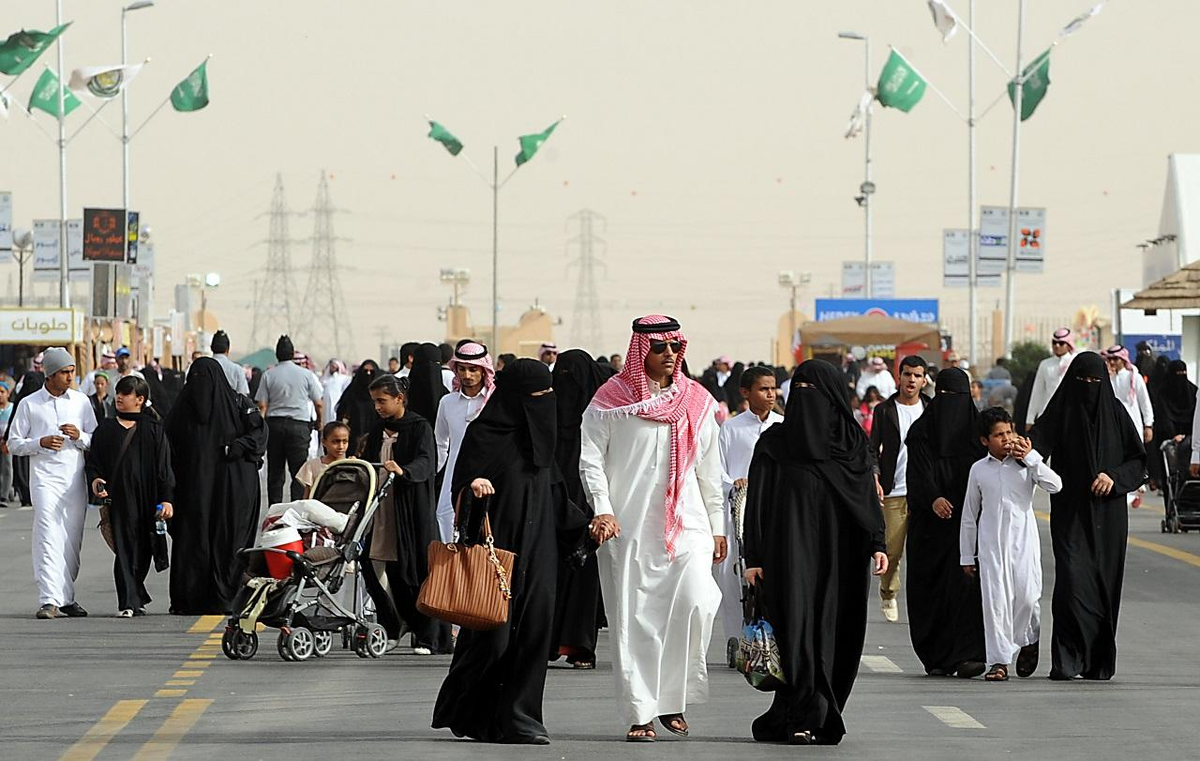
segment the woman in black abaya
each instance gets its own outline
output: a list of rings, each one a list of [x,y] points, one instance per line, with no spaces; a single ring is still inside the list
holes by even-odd
[[[430,421],[436,421],[440,399],[448,392],[443,383],[440,363],[441,353],[437,345],[430,343],[422,343],[415,349],[413,363],[409,376],[408,409]]]
[[[1147,453],[1148,470],[1155,485],[1159,486],[1165,482],[1166,478],[1161,451],[1162,444],[1172,439],[1178,442],[1191,434],[1196,401],[1197,386],[1188,379],[1186,363],[1180,359],[1163,363],[1162,370],[1157,372],[1149,391],[1155,415],[1154,431],[1155,435],[1151,449]],[[1190,451],[1185,451],[1179,458],[1177,465],[1186,468],[1190,459]]]
[[[597,562],[595,552],[586,552],[583,542],[565,554],[560,564],[549,658],[554,661],[563,656],[577,669],[595,669],[595,656],[600,608],[600,589]],[[582,416],[597,389],[615,372],[610,366],[602,367],[586,351],[574,349],[559,354],[552,374],[557,410],[557,440],[555,456],[567,493],[574,504],[584,508],[587,504],[579,471]]]
[[[908,568],[905,588],[912,645],[928,674],[935,676],[956,675],[966,678],[977,676],[986,670],[981,591],[978,580],[961,573],[959,545],[960,524],[970,469],[985,453],[976,428],[978,413],[971,398],[969,376],[957,367],[941,371],[936,396],[907,434],[909,523],[906,553]]]
[[[374,360],[368,359],[361,363],[338,401],[336,409],[336,418],[350,426],[350,452],[358,452],[364,439],[377,417],[375,413],[369,390],[370,384],[379,376],[380,368]]]
[[[838,744],[847,731],[842,714],[855,680],[865,639],[871,567],[876,576],[886,572],[887,564],[882,508],[875,487],[868,441],[849,408],[842,371],[822,360],[809,360],[796,368],[784,420],[761,435],[750,466],[743,541],[747,580],[756,586],[755,593],[775,631],[786,683],[775,691],[770,709],[752,723],[754,740],[798,744]]]
[[[258,472],[266,446],[266,425],[252,400],[233,391],[217,361],[203,356],[192,363],[186,382],[165,425],[176,479],[174,515],[170,525],[173,559],[170,582],[171,612],[178,614],[226,614],[240,586],[244,563],[236,553],[254,542],[261,498]]]
[[[22,506],[32,506],[29,474],[29,458],[24,456],[12,456],[14,490],[19,498]],[[38,391],[45,385],[45,376],[41,371],[26,371],[22,377],[21,388],[14,401],[8,424],[3,435],[6,441],[18,408],[21,402],[29,396]]]
[[[556,409],[550,370],[539,361],[521,358],[496,375],[496,389],[478,418],[468,426],[452,480],[452,495],[461,500],[460,517],[466,538],[476,538],[484,510],[488,514],[497,547],[516,552],[508,623],[492,631],[460,631],[451,666],[437,698],[432,723],[433,728],[450,728],[456,736],[491,742],[547,745],[549,737],[541,716],[558,566],[556,530],[581,528],[586,519],[568,501],[555,469]]]
[[[1145,454],[1141,436],[1121,403],[1115,398],[1103,358],[1091,351],[1076,356],[1034,430],[1032,443],[1062,478],[1063,490],[1051,496],[1051,535],[1055,561],[1055,581],[1052,604],[1053,620],[1051,679],[1062,680],[1077,678],[1108,680],[1115,674],[1117,622],[1121,597],[1128,530],[1126,495],[1145,482]]]

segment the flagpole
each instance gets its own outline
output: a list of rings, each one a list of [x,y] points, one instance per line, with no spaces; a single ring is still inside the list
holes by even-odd
[[[1022,50],[1025,16],[1026,0],[1019,0],[1018,15],[1016,75],[1014,80],[1012,157],[1008,229],[1005,325],[1004,335],[1005,347],[1005,356],[1011,356],[1014,337],[1015,284],[1016,260],[1016,238],[1019,227],[1017,217],[1019,181],[1020,135],[1024,78],[1022,64]]]
[[[492,180],[493,200],[493,217],[492,278],[492,355],[497,357],[502,351],[499,340],[498,331],[498,202],[500,186],[498,180],[498,146],[493,147],[493,176]]]
[[[968,195],[968,230],[969,322],[969,355],[972,366],[980,363],[981,359],[978,353],[978,308],[977,253],[978,247],[975,223],[975,208],[977,200],[976,151],[975,52],[976,41],[974,35],[970,35],[968,46],[968,139],[969,146]],[[973,29],[974,21],[975,0],[969,0],[968,12],[969,24]]]
[[[56,38],[58,91],[58,129],[60,196],[59,241],[59,306],[65,310],[70,304],[67,233],[67,175],[66,152],[67,142],[65,130],[65,98],[63,72],[64,65],[63,34]],[[62,0],[56,0],[56,26],[62,26]]]
[[[871,168],[872,159],[871,142],[871,108],[869,104],[866,112],[865,121],[865,177],[861,193],[864,200],[865,233],[864,272],[864,294],[867,299],[873,298],[872,247],[872,219],[871,198],[874,193]],[[864,79],[866,88],[870,88],[871,70],[871,48],[869,36],[864,35],[865,51],[865,74]]]

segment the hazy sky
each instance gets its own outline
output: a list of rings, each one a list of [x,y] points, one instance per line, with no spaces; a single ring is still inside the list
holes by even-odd
[[[425,112],[455,132],[482,168],[498,143],[503,170],[511,166],[519,134],[541,131],[562,113],[570,118],[500,194],[503,322],[536,301],[564,319],[556,339],[569,346],[577,272],[566,267],[567,217],[586,207],[607,218],[606,274],[599,282],[605,351],[624,351],[630,318],[656,310],[679,317],[692,340],[693,364],[725,351],[746,359],[765,358],[787,296],[775,281],[781,268],[814,274],[803,308],[839,283],[841,261],[862,256],[862,213],[852,200],[861,179],[863,143],[842,139],[843,128],[863,88],[862,44],[837,39],[839,29],[871,34],[877,74],[892,43],[965,110],[966,34],[943,46],[923,0],[569,2],[562,0],[439,3],[288,0],[159,0],[158,6],[129,15],[130,59],[153,58],[131,90],[135,125],[208,53],[212,104],[197,114],[160,113],[133,144],[133,204],[153,228],[158,252],[159,312],[170,307],[171,285],[190,272],[220,271],[225,283],[210,299],[240,350],[247,348],[255,280],[265,264],[266,211],[275,174],[282,171],[290,206],[298,212],[312,206],[321,169],[328,171],[342,237],[337,251],[358,357],[376,354],[381,327],[394,339],[441,338],[435,309],[450,297],[437,272],[452,265],[473,270],[467,303],[484,323],[490,299],[491,193],[465,163],[426,138]],[[1137,243],[1157,232],[1168,154],[1199,151],[1195,32],[1200,14],[1195,2],[1111,0],[1106,9],[1054,52],[1049,94],[1023,132],[1021,204],[1047,207],[1048,272],[1018,278],[1019,314],[1058,318],[1090,303],[1106,310],[1111,286],[1141,284]],[[896,262],[899,297],[941,297],[943,317],[966,318],[966,291],[941,289],[941,229],[966,226],[967,130],[931,91],[912,113],[875,110],[875,257]],[[19,112],[1,126],[0,186],[13,191],[17,225],[58,214],[57,156],[53,145]],[[70,209],[120,203],[120,145],[95,122],[70,147]],[[119,61],[120,1],[65,0],[67,68]],[[981,204],[1007,204],[1012,110],[1004,101],[979,128]],[[1011,69],[1015,56],[1016,0],[978,0],[976,30]],[[1093,0],[1029,2],[1026,54],[1035,54]],[[53,26],[52,0],[0,0],[5,30]],[[981,108],[1002,91],[1006,76],[981,53],[977,70]],[[302,242],[291,249],[302,290],[311,247]],[[311,234],[311,217],[291,220],[294,238]],[[36,69],[9,92],[26,100]],[[1003,291],[984,290],[982,302],[989,311]],[[119,128],[119,108],[112,105],[103,115]],[[968,0],[950,1],[965,16]]]

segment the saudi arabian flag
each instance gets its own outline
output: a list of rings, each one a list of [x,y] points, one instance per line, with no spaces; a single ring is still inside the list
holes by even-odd
[[[178,84],[172,91],[170,95],[170,101],[175,110],[181,112],[190,112],[200,110],[209,104],[207,75],[206,70],[207,61],[200,64],[189,76]]]
[[[1020,119],[1024,121],[1031,117],[1045,96],[1050,84],[1049,72],[1050,56],[1051,49],[1047,49],[1024,69],[1022,76],[1021,114]],[[1009,82],[1008,87],[1008,94],[1010,101],[1015,104],[1015,82]]]
[[[69,114],[82,104],[77,97],[67,89],[61,87],[58,78],[52,70],[47,68],[34,86],[29,103],[28,110],[39,109],[57,118],[59,114],[59,91],[63,93],[64,116]]]
[[[515,157],[516,166],[519,167],[533,158],[536,154],[542,145],[551,135],[562,120],[560,119],[540,133],[525,135],[519,137],[520,151]]]
[[[442,144],[452,156],[457,156],[463,149],[463,145],[461,141],[438,122],[430,120],[430,131],[427,136]]]
[[[923,78],[899,52],[893,49],[882,71],[878,82],[876,97],[883,106],[898,109],[908,113],[923,97],[927,84]]]
[[[23,73],[39,58],[70,25],[70,21],[47,32],[33,30],[24,30],[11,34],[0,46],[0,73],[13,76]]]

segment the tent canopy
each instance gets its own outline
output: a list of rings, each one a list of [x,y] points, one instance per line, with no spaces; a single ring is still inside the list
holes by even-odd
[[[937,326],[903,320],[881,315],[864,315],[819,322],[807,322],[801,328],[801,341],[806,346],[830,345],[831,340],[839,341],[845,345],[897,345],[923,342],[928,348],[940,347],[940,334]]]
[[[1147,310],[1168,309],[1188,309],[1200,307],[1200,260],[1187,265],[1135,294],[1133,299],[1121,305],[1122,308]]]
[[[275,350],[271,348],[263,348],[236,361],[239,365],[255,367],[264,370],[278,363],[275,354]]]

